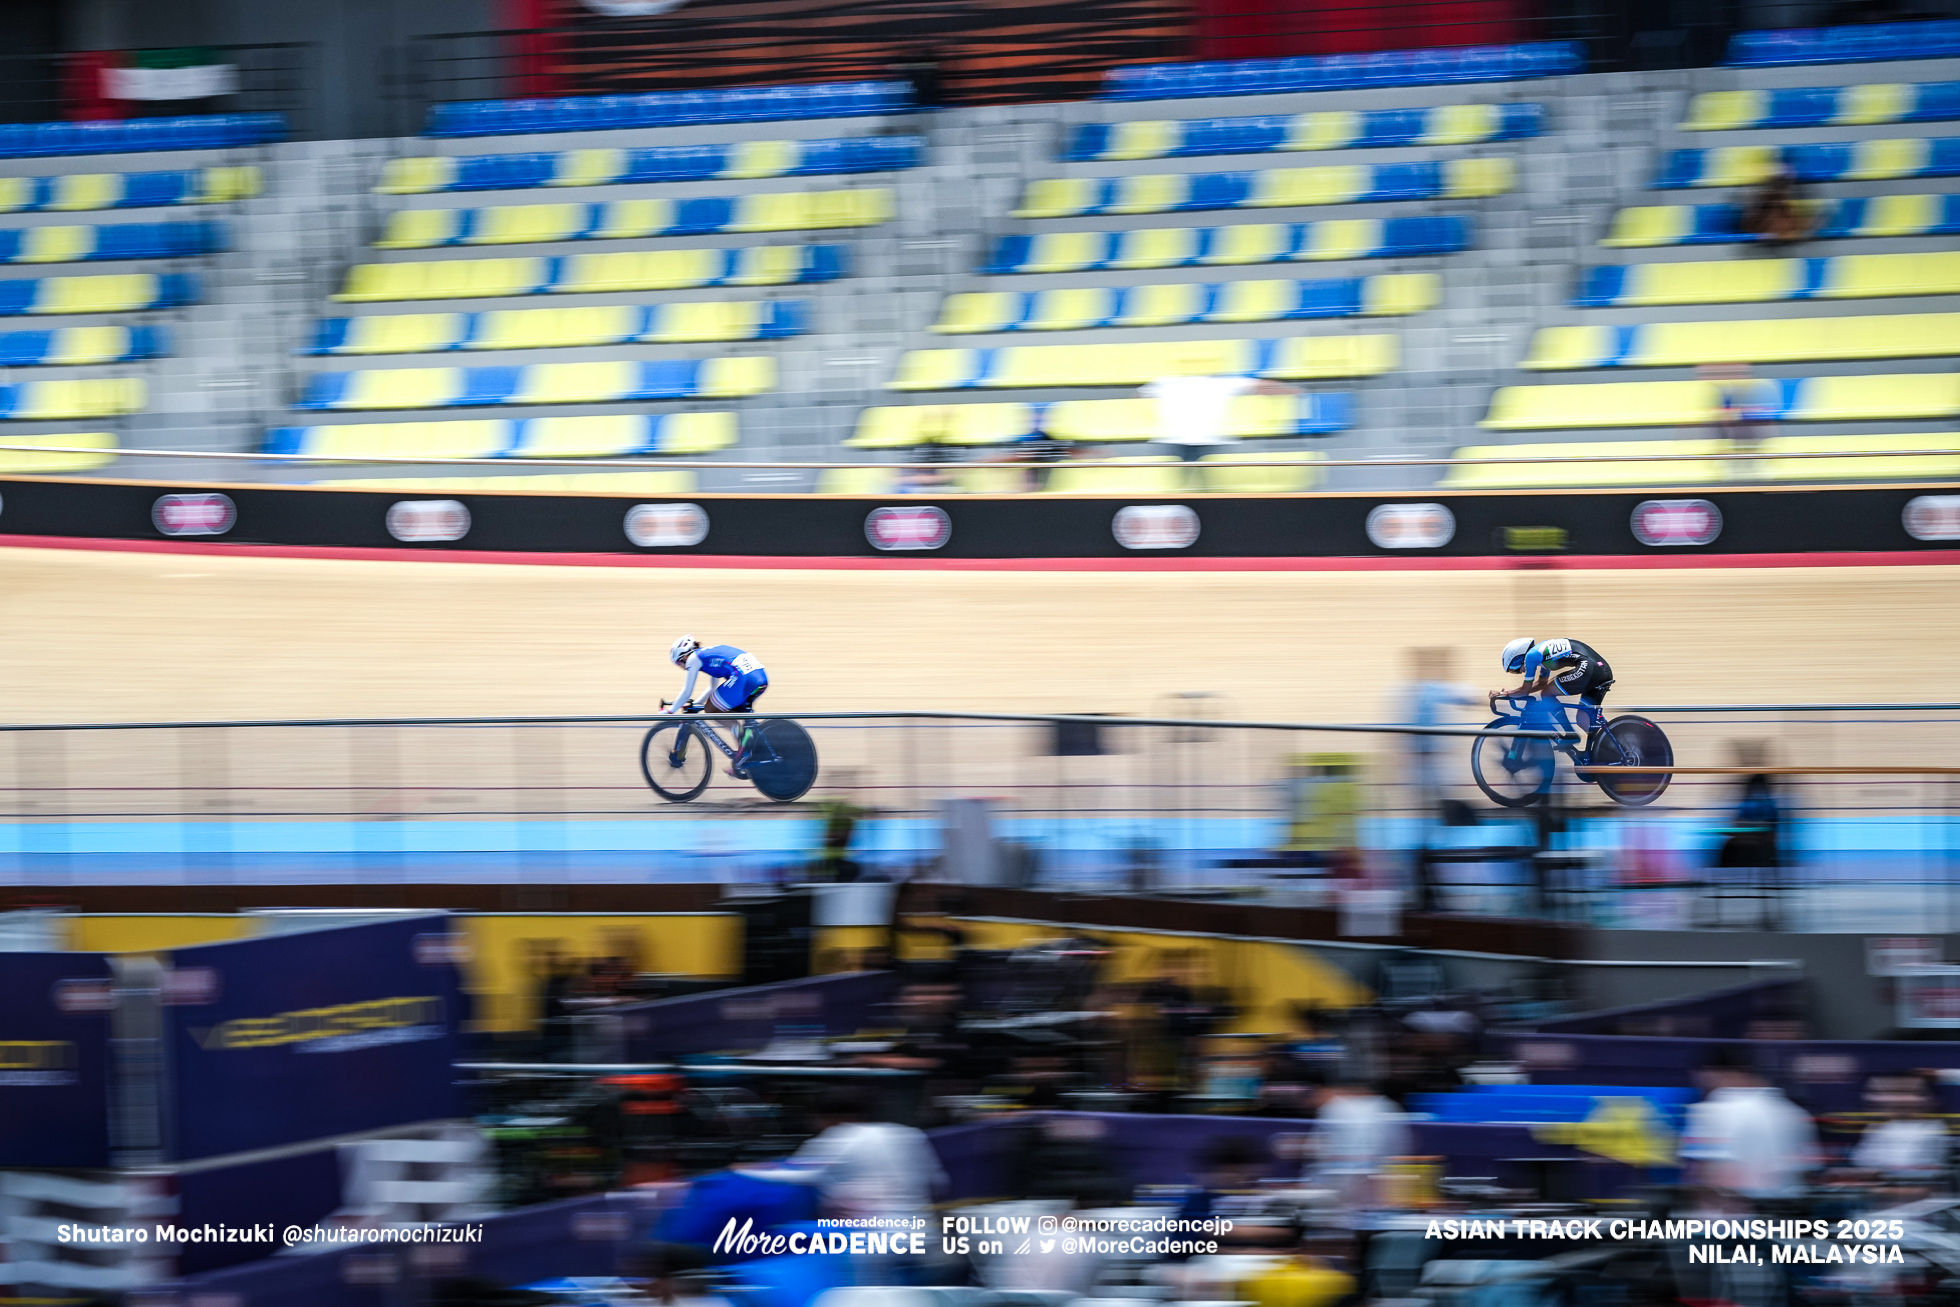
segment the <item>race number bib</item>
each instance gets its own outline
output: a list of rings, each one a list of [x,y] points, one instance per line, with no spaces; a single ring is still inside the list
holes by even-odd
[[[731,665],[736,674],[745,675],[760,670],[762,665],[753,655],[745,652],[731,661]]]
[[[1566,656],[1571,653],[1571,642],[1566,639],[1556,639],[1545,642],[1543,647],[1545,660]]]

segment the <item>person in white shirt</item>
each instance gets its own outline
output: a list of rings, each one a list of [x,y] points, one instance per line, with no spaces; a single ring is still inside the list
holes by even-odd
[[[787,1166],[808,1174],[819,1189],[825,1215],[851,1218],[924,1216],[931,1210],[933,1189],[945,1183],[945,1173],[923,1130],[873,1119],[861,1090],[841,1087],[826,1091],[819,1099],[815,1113],[823,1129],[787,1159]]]
[[[1923,1073],[1911,1072],[1892,1075],[1874,1075],[1868,1080],[1865,1095],[1868,1106],[1885,1118],[1866,1129],[1850,1158],[1853,1167],[1885,1177],[1924,1184],[1937,1183],[1948,1169],[1949,1143],[1945,1123],[1931,1114],[1934,1100],[1928,1079]]]
[[[1367,1086],[1349,1081],[1338,1081],[1321,1087],[1315,1095],[1317,1112],[1313,1144],[1314,1162],[1308,1172],[1308,1182],[1333,1188],[1340,1208],[1350,1214],[1384,1205],[1381,1180],[1390,1160],[1411,1154],[1410,1133],[1400,1107]]]
[[[1139,389],[1139,396],[1156,401],[1158,442],[1178,448],[1185,461],[1196,461],[1208,450],[1233,439],[1228,428],[1231,400],[1244,395],[1299,394],[1298,387],[1242,375],[1215,375],[1203,371],[1216,362],[1210,355],[1195,352],[1180,361],[1180,371],[1157,378]]]
[[[1689,1107],[1679,1155],[1691,1166],[1694,1179],[1717,1197],[1738,1200],[1744,1206],[1801,1198],[1807,1174],[1821,1162],[1816,1128],[1809,1115],[1763,1079],[1746,1055],[1726,1046],[1719,1048],[1700,1074],[1708,1096]]]

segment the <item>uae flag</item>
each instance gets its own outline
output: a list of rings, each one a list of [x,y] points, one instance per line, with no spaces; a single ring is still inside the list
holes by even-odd
[[[100,98],[115,101],[167,101],[202,100],[234,94],[240,89],[237,66],[221,61],[220,53],[208,47],[122,52],[120,59],[100,65]]]

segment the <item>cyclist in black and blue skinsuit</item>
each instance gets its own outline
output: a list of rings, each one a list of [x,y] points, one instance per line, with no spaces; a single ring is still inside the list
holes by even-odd
[[[716,713],[740,713],[752,711],[755,703],[769,686],[768,676],[759,659],[749,653],[729,645],[704,646],[693,635],[683,635],[670,648],[670,660],[688,674],[682,690],[669,711],[676,713],[705,710]],[[749,725],[743,722],[737,732],[740,750],[730,774],[742,778],[749,745]],[[705,675],[712,681],[703,704],[691,703],[697,676]]]
[[[1609,664],[1598,652],[1582,642],[1563,638],[1538,641],[1528,637],[1511,640],[1500,654],[1502,671],[1523,676],[1525,684],[1514,690],[1492,692],[1489,699],[1523,697],[1531,694],[1578,696],[1582,723],[1589,734],[1605,723],[1601,702],[1614,683],[1614,674]]]

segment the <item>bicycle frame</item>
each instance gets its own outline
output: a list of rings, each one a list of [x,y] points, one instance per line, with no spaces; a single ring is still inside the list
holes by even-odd
[[[732,763],[740,757],[741,750],[729,744],[715,727],[716,723],[712,720],[703,720],[699,714],[689,713],[670,714],[671,715],[692,721],[699,735],[711,743]],[[733,725],[732,729],[738,732],[744,728],[745,722],[738,722]],[[667,701],[662,700],[662,708],[668,707]]]
[[[1580,730],[1572,721],[1568,705],[1559,696],[1532,694],[1519,696],[1505,696],[1505,700],[1513,705],[1522,704],[1518,712],[1521,730],[1557,730],[1568,738],[1552,741],[1553,747],[1566,754],[1576,766],[1591,766],[1591,752],[1583,747],[1591,732]],[[1596,710],[1603,725],[1605,717],[1603,710]]]

